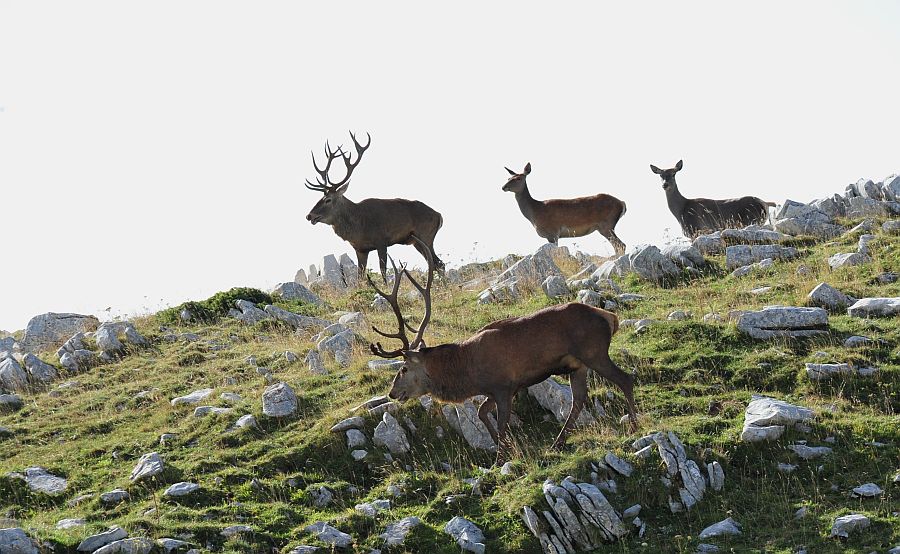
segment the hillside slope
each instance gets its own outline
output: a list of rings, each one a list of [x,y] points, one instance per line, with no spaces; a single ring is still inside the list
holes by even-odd
[[[386,459],[385,448],[372,445],[373,430],[382,418],[351,409],[372,397],[386,394],[393,372],[366,367],[371,355],[357,342],[349,368],[326,359],[327,374],[312,374],[303,358],[314,345],[312,334],[267,320],[249,326],[229,317],[196,324],[178,324],[162,313],[134,323],[152,346],[132,349],[120,360],[65,377],[49,391],[21,393],[25,407],[0,415],[0,518],[0,527],[22,527],[52,552],[72,552],[84,538],[117,524],[134,537],[180,537],[197,549],[221,552],[289,552],[299,545],[328,546],[304,528],[321,520],[352,536],[354,551],[459,553],[460,547],[442,529],[453,516],[463,516],[484,530],[486,552],[540,552],[541,546],[522,521],[522,507],[548,510],[542,489],[545,479],[590,482],[600,460],[610,451],[634,465],[631,477],[615,476],[617,491],[604,493],[618,512],[639,503],[646,533],[639,538],[637,528],[602,552],[694,552],[704,541],[734,552],[883,552],[900,543],[900,490],[895,477],[900,469],[900,323],[897,317],[865,319],[833,311],[825,334],[807,339],[751,339],[725,317],[730,310],[753,310],[768,305],[804,306],[807,294],[822,281],[856,298],[900,296],[900,282],[880,283],[879,274],[900,270],[900,237],[879,230],[869,246],[871,262],[831,271],[827,257],[856,249],[858,237],[850,234],[828,241],[793,239],[800,256],[739,277],[728,274],[723,255],[709,256],[710,267],[659,286],[630,275],[615,280],[625,292],[643,295],[618,307],[619,320],[651,318],[651,325],[622,326],[609,351],[620,366],[636,370],[641,430],[633,435],[618,421],[624,410],[618,390],[592,377],[590,396],[600,402],[607,416],[575,433],[562,453],[548,450],[560,424],[526,394],[520,394],[514,409],[521,423],[512,430],[518,447],[510,475],[501,475],[490,452],[471,448],[438,411],[411,400],[392,414],[406,426],[412,451]],[[726,479],[722,491],[709,491],[693,509],[672,514],[660,455],[636,458],[631,442],[654,431],[673,431],[692,460],[721,463]],[[551,300],[537,287],[511,302],[477,304],[476,293],[445,282],[434,287],[434,317],[427,337],[430,345],[464,338],[488,322],[572,298]],[[812,409],[816,415],[808,431],[790,429],[774,442],[749,443],[740,440],[745,410],[753,394],[763,394]],[[327,308],[297,302],[275,303],[283,308],[334,321],[335,311],[362,312],[370,323],[389,329],[392,315],[371,309],[372,292],[364,288],[347,294],[323,293]],[[298,412],[289,418],[264,416],[260,399],[267,384],[285,381],[298,395]],[[32,491],[22,479],[8,474],[38,466],[68,480],[64,493],[53,496]],[[356,462],[343,434],[329,429],[351,415],[364,415],[367,457]],[[845,363],[878,369],[871,376],[842,375],[816,382],[806,377],[804,363]],[[199,404],[230,408],[228,413],[194,416],[194,405],[171,406],[171,399],[208,387],[214,391]],[[844,540],[828,537],[835,517],[863,513],[872,523]],[[154,478],[131,482],[130,475],[141,456],[157,451],[166,469]],[[401,545],[385,548],[385,527],[410,515],[420,519]],[[730,516],[742,526],[742,535],[699,540],[700,530]],[[832,454],[807,462],[787,447],[800,441],[832,448]],[[183,497],[165,497],[163,491],[176,482],[195,482],[201,488]],[[377,499],[390,499],[390,508],[371,517],[353,507]],[[876,483],[884,492],[876,498],[852,498],[850,490],[866,483]],[[128,492],[129,499],[106,504],[98,495],[118,488]],[[252,413],[259,425],[234,430],[236,419]],[[858,334],[875,340],[858,347],[845,347],[844,340]],[[86,525],[57,530],[57,521],[83,517]],[[225,538],[223,528],[246,524],[250,529]],[[692,313],[686,320],[666,320],[675,309]],[[569,275],[580,268],[564,261],[560,265]],[[416,301],[406,300],[411,313],[421,308]],[[724,319],[702,318],[706,313],[721,313]],[[219,397],[234,392],[241,399]]]

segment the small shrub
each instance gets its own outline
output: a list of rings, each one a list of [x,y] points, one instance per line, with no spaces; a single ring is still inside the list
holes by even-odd
[[[176,324],[180,322],[179,315],[184,308],[190,311],[199,322],[212,323],[227,315],[229,309],[234,308],[236,300],[245,300],[258,305],[273,303],[270,295],[257,289],[244,287],[236,287],[226,291],[218,292],[209,298],[199,302],[189,301],[157,313],[161,324]]]

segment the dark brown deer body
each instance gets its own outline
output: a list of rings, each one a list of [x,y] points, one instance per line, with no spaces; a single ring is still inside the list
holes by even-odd
[[[568,375],[574,397],[571,410],[553,446],[560,448],[574,426],[587,398],[587,378],[589,369],[607,379],[624,393],[632,428],[637,426],[633,392],[633,375],[622,370],[610,359],[608,351],[611,339],[619,324],[615,314],[579,303],[552,306],[526,316],[506,319],[489,324],[464,341],[425,348],[421,337],[430,316],[430,302],[426,288],[414,283],[426,296],[426,314],[415,341],[408,341],[403,330],[409,326],[402,320],[396,298],[400,276],[398,272],[392,294],[381,293],[389,300],[398,318],[400,333],[382,335],[401,339],[405,346],[393,352],[385,352],[380,344],[371,346],[374,353],[386,357],[403,355],[405,363],[395,376],[389,394],[391,398],[402,401],[428,394],[447,402],[461,402],[478,394],[488,397],[479,408],[479,416],[498,445],[498,461],[505,458],[508,450],[507,431],[513,398],[521,390],[555,375]],[[487,415],[496,407],[498,430],[494,428]]]
[[[559,238],[567,238],[584,236],[596,231],[606,238],[612,245],[617,254],[625,253],[625,245],[616,235],[614,229],[619,220],[626,210],[625,203],[611,195],[599,194],[593,196],[565,199],[536,200],[531,196],[526,183],[526,178],[532,169],[529,162],[521,174],[506,168],[511,175],[502,190],[514,192],[521,212],[533,225],[538,235],[546,239],[551,243],[556,244]]]
[[[365,146],[360,145],[351,132],[351,136],[357,151],[357,158],[355,162],[339,148],[333,152],[326,142],[326,165],[324,170],[319,170],[313,155],[313,163],[320,177],[315,185],[307,180],[307,188],[323,192],[323,196],[306,217],[314,225],[320,222],[331,225],[337,235],[351,244],[357,255],[360,280],[365,274],[369,252],[378,251],[381,276],[386,279],[387,247],[397,244],[413,245],[425,257],[432,256],[439,269],[444,266],[434,253],[433,241],[443,222],[442,215],[422,202],[403,199],[366,199],[356,203],[344,197],[351,174],[371,143],[371,138]],[[347,170],[345,177],[336,183],[329,180],[328,173],[331,163],[339,157],[343,159]]]
[[[768,208],[775,206],[775,203],[767,202],[752,196],[720,200],[714,200],[702,198],[687,199],[679,192],[674,176],[684,165],[680,160],[673,169],[662,170],[651,164],[651,170],[661,177],[669,208],[680,224],[684,235],[692,239],[699,235],[728,228],[741,228],[748,225],[764,223],[768,216]]]

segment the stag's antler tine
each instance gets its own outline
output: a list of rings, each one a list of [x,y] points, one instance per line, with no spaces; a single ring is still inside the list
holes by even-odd
[[[410,346],[414,349],[425,345],[423,337],[426,328],[430,320],[432,308],[431,295],[430,293],[433,282],[434,269],[433,256],[429,247],[415,235],[411,235],[414,240],[423,246],[426,253],[426,257],[428,265],[427,270],[427,278],[426,285],[423,287],[415,280],[406,268],[404,268],[404,273],[416,289],[422,294],[425,304],[425,313],[419,327],[416,331],[416,336]]]
[[[398,323],[398,331],[395,333],[385,333],[374,326],[372,327],[375,332],[387,338],[394,338],[401,341],[402,347],[398,350],[387,352],[383,349],[379,343],[370,346],[372,352],[379,356],[391,358],[397,356],[410,349],[410,343],[405,331],[406,323],[404,319],[399,305],[398,296],[402,276],[406,271],[406,266],[402,263],[399,269],[392,257],[389,257],[394,273],[394,281],[391,293],[387,294],[377,287],[372,280],[371,275],[367,273],[367,279],[370,285],[376,292],[387,300],[393,311]]]

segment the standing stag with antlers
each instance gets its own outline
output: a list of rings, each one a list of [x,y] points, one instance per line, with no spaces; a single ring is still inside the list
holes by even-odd
[[[366,273],[366,267],[369,253],[374,250],[378,252],[381,275],[386,281],[387,247],[396,244],[412,245],[424,256],[433,258],[437,267],[442,271],[443,265],[434,252],[433,241],[443,222],[442,215],[422,202],[403,199],[366,199],[356,203],[344,197],[351,177],[371,143],[371,136],[367,134],[367,143],[363,146],[356,139],[354,134],[350,133],[356,152],[356,161],[340,146],[334,151],[326,140],[325,149],[326,159],[324,169],[320,169],[313,152],[313,165],[318,176],[315,183],[306,180],[306,188],[323,193],[322,197],[307,215],[307,219],[314,225],[320,222],[331,225],[337,235],[351,244],[357,255],[360,280]],[[346,171],[344,178],[334,182],[329,175],[332,163],[339,158],[343,161]]]
[[[556,305],[525,316],[500,320],[486,326],[462,342],[426,347],[423,336],[431,316],[431,288],[434,268],[431,256],[426,256],[429,263],[426,286],[422,286],[401,263],[400,270],[391,260],[394,271],[392,293],[381,292],[369,278],[370,285],[389,302],[398,323],[396,334],[373,329],[382,336],[400,340],[401,348],[389,352],[379,343],[369,345],[373,353],[384,358],[404,357],[404,363],[393,379],[389,397],[402,402],[429,393],[441,401],[459,403],[480,394],[488,397],[480,406],[478,415],[498,446],[497,463],[506,460],[510,448],[507,432],[513,398],[522,389],[543,381],[553,375],[568,375],[574,397],[571,410],[552,447],[562,448],[587,399],[587,376],[590,369],[615,384],[625,396],[629,418],[633,429],[637,427],[636,410],[633,397],[634,374],[625,372],[610,359],[608,352],[611,339],[618,328],[618,320],[615,314],[579,303]],[[425,299],[425,313],[417,329],[412,327],[404,320],[398,301],[399,285],[404,275]],[[495,430],[487,415],[496,408],[498,426]],[[406,334],[407,330],[416,333],[411,342]]]

